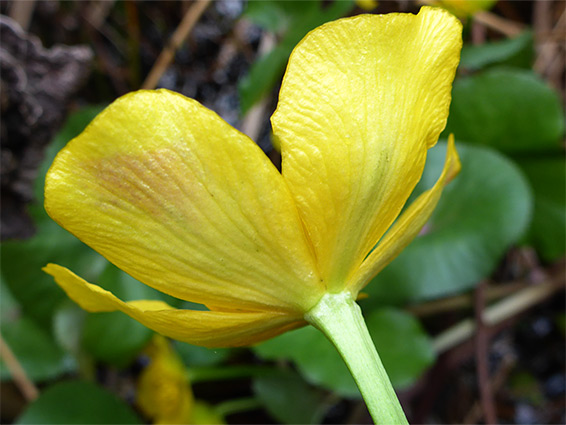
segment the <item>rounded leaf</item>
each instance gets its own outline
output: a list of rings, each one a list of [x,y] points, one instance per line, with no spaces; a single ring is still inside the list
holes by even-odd
[[[463,170],[446,188],[433,215],[419,236],[363,290],[370,295],[361,305],[374,306],[386,303],[399,303],[443,296],[469,289],[492,272],[507,248],[519,240],[529,225],[532,209],[532,195],[527,181],[515,164],[500,154],[488,148],[458,144]],[[432,185],[442,168],[446,143],[431,149],[423,177],[412,196],[416,195]]]
[[[491,146],[509,153],[544,150],[559,147],[564,130],[564,116],[558,95],[539,77],[531,71],[507,68],[498,68],[468,77],[459,78],[454,84],[449,118],[444,135],[454,133],[458,140]]]
[[[20,417],[14,422],[17,424],[141,424],[140,420],[128,406],[114,395],[99,387],[89,382],[73,381],[58,383],[48,388],[41,393],[40,397],[30,404]]]

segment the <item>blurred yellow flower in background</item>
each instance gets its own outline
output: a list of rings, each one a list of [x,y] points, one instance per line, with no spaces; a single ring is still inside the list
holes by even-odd
[[[497,0],[423,0],[422,3],[445,8],[452,13],[460,18],[464,18],[475,15],[476,13],[489,10],[497,3]]]
[[[143,370],[138,378],[136,404],[141,411],[156,424],[224,424],[222,418],[215,413],[213,408],[202,402],[194,400],[187,371],[181,360],[168,341],[162,335],[154,335],[153,339],[143,352],[149,359],[149,363]]]
[[[356,0],[355,2],[357,6],[367,11],[370,11],[374,9],[378,6],[378,1],[374,0]]]
[[[178,424],[191,423],[192,411],[194,400],[186,370],[180,359],[176,355],[165,338],[159,335],[155,335],[151,342],[142,353],[149,357],[149,364],[144,369],[138,379],[136,403],[140,410],[155,423],[164,423]]]

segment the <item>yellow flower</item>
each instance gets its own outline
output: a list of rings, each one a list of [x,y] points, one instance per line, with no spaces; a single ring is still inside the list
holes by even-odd
[[[212,408],[205,403],[194,400],[187,371],[179,357],[164,337],[156,334],[148,346],[144,349],[144,354],[148,356],[150,362],[141,373],[138,380],[136,403],[140,410],[156,424],[221,424],[225,422],[216,414]]]
[[[136,402],[141,411],[155,423],[172,424],[180,424],[191,423],[192,412],[194,401],[186,370],[184,366],[165,338],[156,334],[144,352],[148,357],[150,362],[146,368],[142,371],[138,380]]]
[[[461,24],[443,9],[423,7],[419,14],[362,15],[325,24],[307,35],[292,52],[272,122],[274,134],[282,145],[282,175],[252,141],[197,102],[166,90],[133,92],[115,101],[58,154],[46,178],[45,205],[50,217],[139,281],[174,297],[206,305],[209,311],[180,310],[156,300],[121,301],[108,291],[87,282],[60,265],[49,264],[44,269],[82,308],[93,312],[122,311],[161,334],[190,343],[207,346],[235,346],[252,344],[304,325],[315,307],[330,293],[354,300],[369,280],[385,267],[418,233],[434,209],[444,186],[460,169],[453,142],[449,144],[444,170],[434,187],[421,195],[399,216],[406,201],[421,176],[428,149],[435,144],[446,123],[452,86],[461,47]]]
[[[446,9],[457,16],[463,18],[474,15],[479,12],[491,9],[498,0],[424,0],[423,3],[440,6]]]
[[[378,6],[378,1],[376,0],[356,0],[355,2],[357,6],[367,11],[370,11],[374,9]]]

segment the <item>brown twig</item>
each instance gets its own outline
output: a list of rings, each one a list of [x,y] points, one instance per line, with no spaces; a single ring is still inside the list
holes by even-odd
[[[474,15],[474,20],[482,24],[491,29],[503,34],[508,37],[514,37],[518,35],[525,30],[524,25],[498,16],[490,12],[486,11],[480,11]]]
[[[559,290],[564,289],[565,283],[565,277],[561,274],[560,276],[539,284],[529,286],[499,301],[493,305],[486,308],[484,312],[483,319],[487,326],[494,326],[531,308],[552,295]],[[472,319],[465,319],[444,331],[433,339],[433,346],[438,354],[445,352],[445,351],[458,345],[470,338],[474,333],[476,327]]]
[[[90,23],[94,29],[99,30],[104,23],[114,5],[115,0],[108,0],[104,1],[93,1],[89,3],[87,8],[84,14],[85,19]]]
[[[534,9],[534,26],[536,45],[536,58],[533,66],[534,70],[542,76],[552,85],[564,95],[564,59],[565,55],[564,42],[566,39],[566,10],[558,11],[561,15],[555,15],[552,10],[553,2],[541,2],[535,2]],[[557,19],[556,20],[553,26],[553,19]]]
[[[35,6],[35,0],[30,0],[24,1],[20,0],[18,1],[13,1],[9,10],[9,16],[20,25],[23,30],[27,31],[30,22],[32,17]]]
[[[0,356],[4,361],[7,368],[14,382],[24,396],[27,401],[33,401],[39,396],[39,392],[37,388],[29,378],[9,346],[0,333]]]
[[[557,47],[554,43],[545,42],[542,40],[541,33],[552,31],[552,15],[551,11],[552,3],[548,1],[544,2],[540,1],[535,3],[533,13],[533,25],[535,33],[536,46],[536,59],[533,68],[539,73],[543,75],[548,62],[553,56]]]
[[[192,5],[188,10],[167,44],[163,49],[154,65],[142,85],[141,89],[154,89],[162,76],[171,63],[178,48],[187,37],[192,29],[212,0],[195,0]]]
[[[463,294],[426,302],[407,307],[408,311],[420,317],[424,317],[456,310],[470,308],[473,306],[473,298],[471,294]],[[506,284],[496,285],[489,285],[486,287],[485,294],[488,302],[496,300],[529,286],[529,283],[523,282],[511,282]]]
[[[492,388],[494,393],[497,393],[506,381],[510,373],[516,365],[516,361],[515,357],[511,354],[507,353],[502,359],[502,363],[492,380]],[[470,424],[474,424],[478,423],[482,413],[482,408],[480,403],[476,401],[466,416],[462,423]]]
[[[486,282],[484,281],[477,286],[475,293],[475,321],[476,325],[475,348],[475,353],[478,385],[480,396],[480,401],[486,425],[497,424],[497,419],[493,400],[493,396],[489,374],[488,357],[489,337],[483,317],[485,308],[485,296]]]
[[[473,20],[471,27],[471,33],[472,43],[475,45],[480,45],[485,43],[487,38],[487,27],[481,22],[477,20]]]

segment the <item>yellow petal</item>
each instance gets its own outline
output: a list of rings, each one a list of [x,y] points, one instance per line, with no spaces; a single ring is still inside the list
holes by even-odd
[[[143,353],[149,357],[150,363],[143,369],[138,378],[136,400],[136,404],[141,411],[155,423],[178,424],[186,424],[191,422],[194,400],[188,376],[187,371],[177,353],[173,350],[169,341],[157,333]]]
[[[175,297],[217,307],[261,309],[266,306],[281,310],[307,310],[317,302],[323,291],[310,248],[292,198],[281,175],[254,142],[230,126],[213,112],[192,100],[171,91],[137,91],[118,99],[95,119],[82,134],[72,141],[59,153],[47,175],[45,194],[47,212],[52,218],[119,267],[140,281]]]
[[[272,311],[199,311],[175,309],[161,301],[152,301],[144,300],[123,302],[108,291],[87,282],[67,269],[56,264],[48,264],[43,270],[54,277],[59,286],[76,302],[83,308],[91,312],[100,312],[121,311],[153,330],[163,335],[177,340],[208,347],[220,347],[249,345],[270,338],[288,330],[305,325],[301,315],[294,316]]]
[[[393,225],[376,247],[364,261],[361,266],[350,279],[350,291],[354,294],[358,293],[366,284],[396,257],[418,234],[432,214],[439,200],[444,187],[459,173],[461,165],[454,144],[454,139],[452,134],[449,139],[445,163],[442,174],[433,187],[423,193],[407,208]]]
[[[274,134],[282,144],[283,174],[289,185],[314,248],[321,275],[332,293],[342,289],[350,271],[358,267],[371,249],[398,215],[421,175],[428,148],[434,145],[446,122],[451,95],[451,87],[461,50],[461,24],[454,16],[441,9],[423,7],[419,14],[362,15],[329,23],[311,32],[293,51],[282,86],[278,107],[272,119]]]

